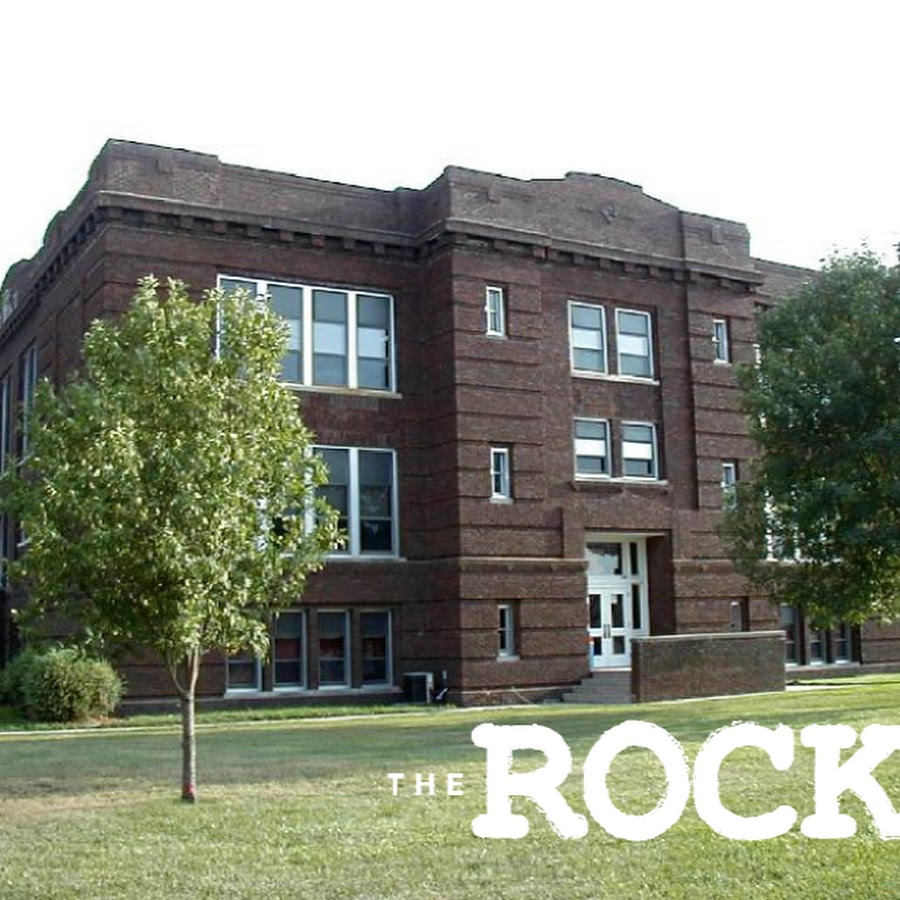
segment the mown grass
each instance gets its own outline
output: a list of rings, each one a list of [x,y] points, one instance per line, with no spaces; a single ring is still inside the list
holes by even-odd
[[[710,732],[738,720],[800,728],[813,722],[849,724],[858,730],[870,723],[900,724],[900,681],[885,679],[808,692],[620,708],[545,706],[489,710],[446,710],[432,715],[236,724],[222,721],[199,726],[200,803],[193,807],[178,802],[179,744],[175,728],[100,730],[70,734],[49,731],[0,735],[0,898],[134,897],[448,898],[763,897],[896,897],[900,891],[900,845],[880,840],[858,799],[847,794],[841,804],[860,824],[850,840],[818,841],[803,837],[797,826],[784,837],[756,843],[721,839],[688,808],[679,822],[658,839],[637,844],[612,838],[592,819],[587,837],[569,842],[559,839],[529,800],[514,800],[514,810],[529,816],[531,834],[518,841],[482,840],[472,834],[471,821],[484,810],[484,751],[472,745],[471,730],[480,722],[547,725],[563,735],[572,750],[576,768],[562,789],[573,810],[586,814],[580,766],[600,733],[629,717],[654,722],[674,734],[692,758]],[[812,812],[812,752],[801,746],[797,735],[795,763],[788,772],[776,772],[760,751],[736,751],[723,767],[723,801],[734,810],[751,816],[788,802],[802,817]],[[633,750],[620,755],[609,778],[612,795],[623,810],[639,814],[655,807],[664,788],[661,769],[647,751]],[[415,772],[434,772],[439,786],[450,772],[463,773],[463,797],[415,796],[412,784]],[[877,769],[879,781],[892,798],[900,798],[900,763],[892,757]],[[392,796],[387,772],[407,773],[399,797]],[[538,754],[522,754],[515,764],[524,770],[542,762]]]
[[[372,716],[389,714],[394,715],[407,713],[432,714],[439,711],[439,707],[416,704],[392,704],[388,705],[343,706],[337,705],[268,707],[262,706],[241,708],[209,710],[197,709],[196,717],[197,723],[208,724],[289,721],[312,719],[328,719],[362,715]],[[27,720],[21,713],[9,706],[0,705],[0,731],[68,731],[74,728],[102,728],[106,729],[133,728],[161,728],[180,726],[180,713],[133,714],[128,716],[72,723],[50,723]]]

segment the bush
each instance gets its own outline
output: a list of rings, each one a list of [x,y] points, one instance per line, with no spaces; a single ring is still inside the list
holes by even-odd
[[[14,661],[7,670],[18,665],[18,671],[5,678],[9,698],[28,718],[39,721],[58,722],[80,721],[110,715],[121,697],[123,689],[122,681],[107,662],[90,658],[74,648],[60,648],[41,654],[24,654]],[[13,681],[13,689],[9,690],[9,681]],[[20,663],[24,656],[29,657]]]
[[[24,711],[24,683],[28,679],[30,671],[39,657],[35,651],[24,651],[17,656],[0,671],[0,702],[8,703],[20,711]]]

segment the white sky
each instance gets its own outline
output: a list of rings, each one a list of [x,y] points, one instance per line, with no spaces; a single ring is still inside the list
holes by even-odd
[[[214,153],[227,162],[382,188],[425,186],[450,163],[525,178],[561,177],[568,171],[596,172],[641,184],[647,193],[687,210],[744,221],[751,230],[753,255],[813,267],[834,249],[855,249],[864,242],[891,261],[900,238],[900,156],[897,145],[900,99],[900,4],[879,0],[835,3],[780,0],[693,2],[479,0],[358,2],[154,0],[148,3],[7,0],[0,8],[0,112],[4,128],[0,146],[0,279],[10,264],[37,251],[50,218],[71,201],[107,137],[117,137]]]

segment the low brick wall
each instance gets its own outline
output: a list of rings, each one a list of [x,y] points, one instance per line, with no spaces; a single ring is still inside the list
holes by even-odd
[[[632,644],[632,691],[636,702],[785,690],[784,631],[771,631],[662,636],[633,639]]]

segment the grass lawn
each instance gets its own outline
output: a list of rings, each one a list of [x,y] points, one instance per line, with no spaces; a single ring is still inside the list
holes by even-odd
[[[628,717],[655,722],[677,737],[692,758],[710,732],[739,720],[792,726],[796,733],[806,724],[900,724],[900,679],[896,676],[812,691],[731,699],[621,707],[543,706],[350,719],[237,723],[223,720],[199,727],[200,802],[192,807],[178,802],[179,736],[172,727],[103,729],[77,733],[29,731],[0,736],[0,898],[157,898],[170,897],[385,898],[828,897],[895,898],[900,895],[900,843],[880,840],[859,800],[846,793],[840,807],[859,822],[855,837],[832,841],[805,839],[798,826],[782,837],[757,843],[722,839],[694,814],[691,802],[680,821],[661,837],[639,844],[612,838],[592,819],[585,839],[565,841],[556,836],[531,801],[514,799],[514,809],[528,816],[532,832],[521,840],[483,840],[472,835],[471,820],[485,810],[485,751],[473,745],[470,731],[480,723],[547,725],[561,734],[571,747],[576,767],[562,790],[574,811],[588,814],[582,795],[581,764],[601,732]],[[812,813],[812,751],[802,747],[797,733],[795,763],[788,772],[775,771],[761,751],[737,750],[722,767],[723,802],[736,812],[754,816],[787,802],[802,816]],[[647,751],[630,750],[615,760],[609,780],[612,796],[625,812],[646,813],[658,803],[664,784],[661,768]],[[387,772],[434,773],[439,786],[450,772],[463,773],[463,796],[415,796],[411,785],[393,797]],[[900,799],[900,761],[892,757],[877,769],[878,779],[892,799]],[[516,755],[522,772],[542,763],[540,754]]]

